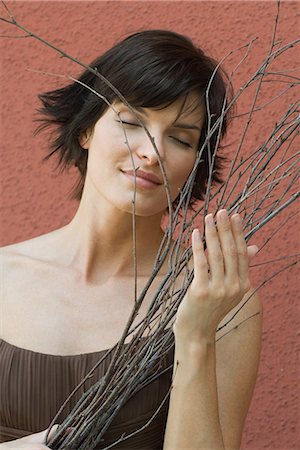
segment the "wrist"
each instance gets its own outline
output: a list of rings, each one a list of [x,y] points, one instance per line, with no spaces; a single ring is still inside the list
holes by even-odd
[[[179,364],[179,365],[191,370],[196,369],[194,370],[198,372],[200,368],[204,367],[211,361],[215,359],[215,338],[204,338],[195,340],[189,339],[181,339],[175,336],[175,365]]]
[[[191,344],[197,346],[198,344],[202,345],[204,343],[211,343],[215,342],[217,329],[218,329],[219,322],[212,323],[208,320],[204,321],[204,323],[196,323],[191,325],[187,321],[182,319],[182,317],[177,317],[173,325],[173,329],[175,340],[179,341],[183,343],[183,345],[189,346]]]
[[[179,348],[183,348],[188,352],[205,351],[209,349],[215,345],[216,337],[216,329],[201,331],[199,328],[196,332],[192,332],[189,330],[184,330],[181,328],[177,327],[175,322],[173,329],[175,340],[175,345]]]

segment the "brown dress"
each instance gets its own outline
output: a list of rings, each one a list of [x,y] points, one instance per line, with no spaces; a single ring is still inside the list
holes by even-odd
[[[67,397],[99,359],[104,355],[105,351],[69,356],[62,356],[50,355],[19,348],[0,339],[0,443],[38,432],[47,428],[58,410]],[[167,394],[170,386],[172,372],[169,370],[143,388],[127,401],[104,434],[102,443],[98,448],[104,448],[119,439],[122,435],[131,433],[143,427],[151,418]],[[149,449],[153,450],[162,449],[169,402],[165,402],[161,410],[145,429],[112,448],[119,449]],[[59,423],[66,417],[81,396],[91,385],[92,381],[81,387],[59,418]],[[104,374],[112,357],[110,353],[95,371],[95,378],[99,380]],[[161,364],[162,368],[170,366],[173,361],[173,350],[168,355],[162,358]]]

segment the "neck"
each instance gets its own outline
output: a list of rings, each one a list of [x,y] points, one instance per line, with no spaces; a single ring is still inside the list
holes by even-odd
[[[100,283],[114,277],[127,277],[135,275],[134,258],[136,262],[136,274],[140,277],[150,275],[164,234],[161,225],[162,213],[148,217],[135,216],[135,240],[133,230],[133,214],[121,211],[110,204],[101,203],[101,208],[91,208],[89,202],[82,200],[75,216],[71,222],[64,228],[62,237],[66,251],[67,263],[79,273],[83,283]],[[135,245],[136,259],[133,255],[133,249]]]

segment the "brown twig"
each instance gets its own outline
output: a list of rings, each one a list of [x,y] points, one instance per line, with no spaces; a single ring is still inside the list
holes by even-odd
[[[48,433],[45,441],[53,449],[75,448],[79,450],[88,448],[92,450],[99,443],[111,422],[125,402],[140,389],[163,372],[160,366],[161,355],[165,354],[172,348],[173,342],[172,328],[178,307],[185,296],[193,277],[193,269],[188,268],[192,253],[190,246],[184,249],[182,245],[197,217],[205,215],[210,208],[225,208],[231,213],[238,211],[242,212],[245,234],[247,241],[264,226],[292,205],[299,196],[295,182],[298,178],[296,164],[299,160],[298,153],[293,150],[295,139],[299,134],[299,102],[293,103],[283,115],[277,117],[277,122],[262,144],[245,158],[241,156],[256,112],[267,107],[280,97],[284,96],[300,82],[297,77],[287,75],[288,70],[273,72],[270,66],[279,56],[298,44],[299,39],[285,45],[276,40],[279,6],[276,17],[269,51],[261,64],[228,102],[224,99],[222,113],[212,127],[210,117],[209,91],[215,72],[205,94],[208,122],[206,138],[198,153],[194,167],[180,195],[177,207],[173,210],[166,173],[154,140],[135,110],[112,84],[95,69],[79,61],[19,24],[4,2],[2,2],[10,18],[0,18],[4,22],[14,26],[26,33],[24,37],[32,37],[92,73],[106,83],[120,100],[130,109],[143,129],[157,154],[166,192],[169,214],[169,221],[155,261],[153,271],[139,296],[137,294],[137,273],[138,263],[136,255],[135,188],[132,202],[133,222],[134,303],[132,311],[120,339],[109,352],[112,356],[108,369],[103,378],[97,381],[80,399],[48,443]],[[246,114],[246,122],[239,139],[225,181],[218,189],[214,189],[211,182],[214,168],[214,161],[221,138],[222,125],[226,116],[256,82],[255,92],[248,112],[233,117],[240,118]],[[207,148],[210,149],[209,174],[204,203],[196,205],[191,218],[189,207],[197,169]],[[136,324],[134,321],[149,289],[167,256],[169,271],[163,278],[150,303],[145,317]],[[288,83],[287,88],[272,96],[272,100],[258,105],[262,86],[271,80],[270,75],[274,77],[272,82]],[[242,50],[247,50],[229,74],[227,94],[238,69],[247,59],[255,41],[251,42],[230,52],[223,58],[222,62]],[[50,425],[49,430],[70,400],[84,383],[92,377],[96,369],[108,354],[106,353],[67,398]],[[275,272],[262,282],[255,291],[263,286],[281,272],[297,263],[296,260]],[[250,295],[232,316],[219,328],[218,332],[231,322],[251,298]],[[83,86],[107,103],[109,107],[114,108],[105,98],[88,86]],[[125,130],[123,126],[125,141],[132,159],[132,154]],[[215,148],[210,148],[212,135],[216,136]],[[289,257],[285,256],[264,263],[273,263]],[[181,277],[183,281],[179,289],[175,284]],[[133,435],[145,428],[154,419],[150,420]],[[121,437],[118,442],[128,439],[131,435]],[[131,159],[135,177],[137,169]],[[84,84],[72,77],[68,77],[75,82]],[[235,329],[250,318],[238,323]],[[177,238],[173,240],[176,229],[178,233]],[[72,431],[65,434],[70,426]]]

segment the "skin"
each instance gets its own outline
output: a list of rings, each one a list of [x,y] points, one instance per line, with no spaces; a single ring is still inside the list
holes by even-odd
[[[132,160],[123,136],[125,129],[135,166],[161,177],[158,157],[149,140],[128,109],[120,103],[115,103],[113,107],[119,111],[123,124],[111,108],[98,120],[93,130],[87,130],[80,138],[81,145],[89,153],[87,174],[82,198],[76,215],[68,225],[54,232],[4,249],[2,259],[14,268],[14,283],[7,282],[7,292],[11,292],[11,303],[7,302],[2,338],[22,347],[50,354],[72,354],[97,351],[97,342],[102,342],[106,348],[113,345],[118,336],[109,335],[109,331],[99,334],[99,323],[92,329],[79,330],[82,323],[91,324],[98,311],[116,325],[109,328],[121,331],[132,306],[133,275],[132,252],[132,209],[133,185],[121,172],[132,168]],[[195,277],[178,311],[174,327],[175,343],[174,377],[163,450],[239,448],[242,430],[254,387],[259,359],[261,330],[261,315],[251,319],[216,343],[216,330],[219,324],[224,323],[250,289],[248,264],[257,249],[252,246],[247,248],[238,215],[229,218],[224,210],[218,212],[215,227],[212,215],[206,217],[206,231],[207,251],[203,249],[197,230],[193,232],[192,240]],[[191,94],[185,99],[179,99],[165,109],[143,109],[141,117],[154,139],[166,171],[172,199],[176,198],[194,165],[200,130],[179,128],[178,124],[202,126],[203,120],[203,108],[195,94]],[[154,260],[163,235],[160,224],[167,203],[164,186],[151,189],[136,188],[136,232],[139,290],[151,272]],[[35,337],[30,341],[28,330],[33,324],[29,311],[41,315],[33,297],[26,306],[27,317],[18,303],[18,281],[29,275],[21,268],[24,257],[31,269],[33,279],[25,281],[36,287],[38,302],[43,294],[45,317],[35,320]],[[44,448],[44,433],[38,434],[0,445],[1,448]],[[259,299],[255,296],[232,323],[232,328],[245,318],[262,310]],[[56,314],[52,314],[56,285],[66,292],[62,302],[56,301],[55,308]],[[64,338],[60,340],[57,332],[60,328],[58,317],[63,317]],[[110,304],[98,303],[105,293],[111,291]],[[117,308],[113,303],[116,292],[123,292]],[[64,306],[69,294],[71,309]],[[47,287],[47,293],[42,292],[41,280]],[[160,277],[168,270],[165,265],[161,270]],[[80,321],[75,317],[75,311],[79,311]],[[42,271],[42,263],[46,264],[47,271]],[[15,329],[21,330],[17,336],[13,333]],[[25,288],[20,284],[20,293]],[[44,333],[46,323],[48,332]],[[15,313],[20,310],[20,317]]]
[[[248,268],[249,260],[258,250],[254,247],[247,248],[243,235],[240,216],[236,214],[230,220],[225,209],[217,213],[217,227],[211,214],[205,218],[206,230],[207,254],[205,254],[198,230],[194,230],[192,243],[195,274],[193,281],[179,308],[174,328],[175,340],[175,356],[173,388],[170,399],[169,414],[165,436],[164,450],[179,449],[239,449],[243,425],[254,387],[260,348],[261,319],[242,328],[239,333],[221,344],[221,348],[219,368],[217,358],[216,329],[229,312],[233,310],[250,290],[249,272]],[[252,305],[244,313],[245,319],[256,307],[261,313],[261,308],[258,298],[254,297]],[[245,346],[249,353],[245,356]]]

